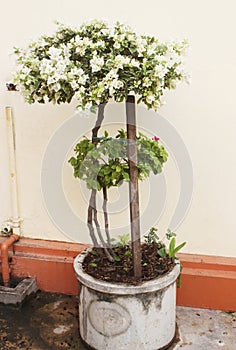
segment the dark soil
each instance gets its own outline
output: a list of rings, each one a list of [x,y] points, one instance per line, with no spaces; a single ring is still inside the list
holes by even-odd
[[[135,284],[156,278],[170,271],[175,265],[174,260],[168,257],[160,257],[157,252],[159,248],[157,244],[148,244],[144,243],[142,246],[142,276],[140,280],[136,280],[133,275],[133,265],[131,249],[127,246],[114,248],[113,250],[118,261],[110,262],[102,248],[94,248],[86,257],[83,263],[83,268],[85,272],[94,277],[101,280],[112,282]]]

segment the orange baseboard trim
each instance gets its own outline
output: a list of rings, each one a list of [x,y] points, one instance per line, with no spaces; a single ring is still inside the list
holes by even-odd
[[[87,247],[87,245],[81,244],[33,239],[21,238],[11,249],[9,256],[10,256],[10,266],[12,275],[16,277],[36,277],[38,288],[43,291],[61,293],[71,295],[76,295],[78,292],[78,285],[73,268],[73,261],[75,257]],[[0,245],[2,242],[6,238],[0,238]]]
[[[78,285],[73,268],[73,261],[76,255],[85,249],[87,245],[82,244],[22,238],[11,248],[9,255],[10,257],[10,264],[12,275],[18,277],[35,277],[40,290],[48,292],[54,292],[72,295],[77,295],[78,291]],[[178,254],[183,266],[181,288],[177,290],[177,304],[183,306],[224,310],[227,311],[236,311],[236,258],[221,257],[213,256],[186,254]],[[0,244],[6,239],[0,236]]]
[[[235,295],[236,291],[236,258],[212,256],[185,254],[179,254],[179,257],[183,266],[181,287],[177,292],[177,305],[201,308],[215,309],[227,311],[236,311],[236,299]]]

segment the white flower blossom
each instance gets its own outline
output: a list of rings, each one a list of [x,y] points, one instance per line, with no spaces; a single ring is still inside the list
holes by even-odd
[[[59,49],[54,47],[50,47],[49,50],[49,55],[51,60],[58,60],[60,57],[62,53],[62,49]]]
[[[110,37],[114,37],[115,31],[115,30],[112,26],[110,29],[106,29],[106,30],[108,34],[103,34],[105,35],[109,35]],[[105,29],[102,29],[102,31],[105,31]]]
[[[114,46],[115,49],[119,49],[121,45],[120,44],[120,43],[116,41],[113,46]]]
[[[132,59],[130,63],[131,66],[134,67],[139,67],[140,66],[140,62],[135,59]]]
[[[52,64],[51,60],[44,58],[41,62],[39,69],[40,70],[40,74],[44,75],[45,74],[47,75],[53,72],[54,70],[54,68]]]
[[[78,83],[82,85],[84,85],[89,77],[86,73],[85,75],[80,75],[78,79]]]
[[[20,68],[21,73],[24,77],[25,74],[26,76],[30,73],[31,69],[26,66],[21,66],[21,70]]]
[[[127,97],[127,90],[140,97],[139,101],[144,102],[149,108],[158,109],[161,104],[161,98],[166,88],[175,88],[178,82],[189,80],[184,68],[183,56],[187,47],[186,41],[173,41],[165,43],[161,43],[155,38],[134,33],[128,26],[118,23],[113,27],[109,27],[104,21],[94,21],[75,28],[67,27],[60,24],[55,34],[47,37],[43,36],[30,44],[26,50],[16,49],[17,61],[18,66],[14,77],[14,81],[24,96],[26,101],[30,103],[51,101],[55,103],[70,102],[72,97],[77,99],[77,104],[81,109],[89,108],[93,109],[103,102],[113,98],[118,102]],[[133,67],[138,72],[135,76]]]
[[[57,78],[55,76],[51,76],[47,79],[47,83],[48,85],[53,84],[56,82],[57,82]]]
[[[154,95],[148,95],[146,98],[146,100],[148,104],[152,104],[155,100],[155,99]]]
[[[102,40],[101,40],[94,44],[95,47],[100,48],[104,48],[105,46],[105,42]]]
[[[44,38],[39,38],[37,42],[36,41],[35,45],[38,46],[44,47],[48,45],[48,44],[45,40]]]
[[[142,38],[138,38],[136,42],[137,46],[138,54],[139,52],[139,57],[142,57],[145,50],[146,50],[147,42],[146,40]]]
[[[58,92],[61,88],[61,84],[57,82],[58,83],[53,84],[52,87],[55,92]]]
[[[167,67],[164,66],[160,64],[159,64],[155,66],[154,71],[155,76],[159,77],[161,79],[165,76],[168,71]]]
[[[72,47],[73,46],[69,43],[68,45],[64,45],[62,48],[64,56],[66,59],[69,59],[70,55],[70,51]]]
[[[115,58],[115,63],[117,68],[123,68],[123,65],[127,65],[130,63],[131,59],[128,57],[123,56],[121,55],[117,55]]]
[[[117,80],[119,79],[115,79],[111,81],[110,80],[107,84],[108,89],[109,87],[109,91],[110,95],[114,95],[113,94],[116,89],[118,89],[122,88],[124,84],[122,83],[124,82]]]
[[[82,56],[85,55],[86,47],[81,46],[77,46],[76,49],[76,53],[77,53]]]
[[[78,82],[75,80],[74,80],[70,82],[70,84],[73,90],[76,90],[79,86]]]
[[[177,74],[184,75],[185,73],[185,68],[183,64],[179,64],[176,68],[175,70]]]
[[[92,67],[92,72],[96,72],[100,70],[102,69],[100,68],[104,65],[104,61],[103,57],[99,57],[95,56],[90,60],[91,69]]]
[[[85,109],[90,110],[92,106],[92,102],[90,101],[85,104]]]
[[[93,43],[89,38],[85,37],[82,39],[83,45],[88,47]]]
[[[79,69],[77,67],[73,67],[68,74],[69,79],[70,78],[74,78],[72,77],[77,76],[82,73],[79,73]]]
[[[154,59],[160,63],[163,63],[161,62],[166,63],[166,56],[162,55],[158,55],[158,54],[154,56]]]
[[[156,99],[156,100],[152,102],[153,109],[155,110],[159,109],[161,105],[160,101]],[[164,104],[163,101],[162,104]]]
[[[177,52],[172,48],[169,48],[166,54],[166,64],[168,68],[170,68],[174,66],[176,64],[182,63],[181,62],[181,58]]]
[[[102,30],[101,28],[101,33],[104,35],[109,35],[109,33],[112,37],[112,35],[109,30],[110,29],[104,28]]]
[[[146,87],[150,87],[148,86],[152,85],[152,81],[150,81],[150,78],[149,80],[146,76],[143,81],[143,86]]]
[[[156,45],[157,47],[156,43],[151,44],[148,48],[147,53],[147,55],[151,56],[152,55],[156,52]]]
[[[111,70],[106,74],[105,79],[107,80],[116,79],[118,78],[117,69],[113,69]]]
[[[78,35],[76,35],[74,41],[75,39],[75,43],[77,43],[77,44],[81,42],[82,40],[82,38]]]

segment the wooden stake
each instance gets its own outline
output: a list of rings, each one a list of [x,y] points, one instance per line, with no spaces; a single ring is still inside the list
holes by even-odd
[[[142,257],[141,256],[140,226],[139,200],[138,183],[137,155],[136,132],[136,126],[135,103],[135,97],[130,95],[129,95],[126,102],[126,112],[127,128],[128,150],[129,172],[130,178],[129,187],[130,209],[131,234],[132,248],[133,260],[134,272],[134,276],[137,280],[141,278],[142,273],[141,262]]]

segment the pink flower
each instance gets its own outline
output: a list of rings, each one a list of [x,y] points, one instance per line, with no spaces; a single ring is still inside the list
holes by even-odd
[[[155,136],[151,138],[153,139],[151,140],[155,141],[159,141],[161,139],[159,137]]]

